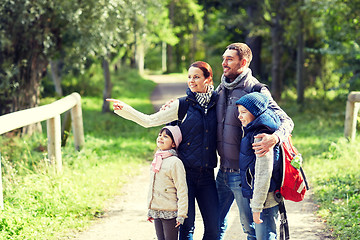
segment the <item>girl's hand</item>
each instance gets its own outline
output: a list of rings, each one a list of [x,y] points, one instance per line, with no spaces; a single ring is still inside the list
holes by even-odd
[[[152,223],[154,219],[152,217],[148,217],[147,222],[148,220],[151,224]]]
[[[123,102],[120,101],[116,99],[111,99],[107,98],[106,101],[111,102],[113,102],[113,109],[116,110],[122,110],[123,106],[124,106]]]
[[[181,224],[181,223],[177,221],[176,223],[177,223],[175,226],[175,228],[179,227]]]
[[[253,220],[256,224],[260,224],[264,221],[261,219],[260,218],[260,212],[253,212]]]

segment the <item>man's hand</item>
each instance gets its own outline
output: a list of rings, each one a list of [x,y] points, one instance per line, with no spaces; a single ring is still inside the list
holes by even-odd
[[[173,100],[175,99],[172,99],[170,100],[163,105],[162,106],[160,109],[161,110],[165,110],[166,108],[170,108],[170,104],[175,101]]]
[[[279,139],[276,134],[270,134],[263,133],[256,135],[255,138],[261,138],[263,139],[259,142],[254,143],[252,144],[254,151],[255,149],[255,154],[259,154],[260,157],[264,156],[278,143]]]
[[[260,212],[253,212],[253,220],[256,224],[260,224],[264,222],[262,221],[264,220],[260,219]]]
[[[180,226],[181,224],[181,223],[177,221],[175,227],[176,228]]]
[[[122,102],[119,100],[115,99],[111,99],[107,98],[106,101],[111,102],[113,102],[113,109],[116,110],[122,110],[123,106],[124,106],[123,102]]]

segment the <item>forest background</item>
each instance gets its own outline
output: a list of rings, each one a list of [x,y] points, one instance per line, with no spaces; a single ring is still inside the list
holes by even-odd
[[[44,126],[37,124],[22,128],[18,135],[11,133],[1,137],[1,164],[3,176],[5,210],[1,213],[0,230],[3,236],[22,238],[45,239],[66,235],[71,230],[83,228],[93,216],[102,215],[102,201],[114,194],[132,173],[133,164],[144,164],[144,159],[150,158],[154,147],[152,136],[156,135],[156,129],[146,130],[120,120],[114,121],[108,104],[104,99],[111,96],[127,100],[139,109],[149,113],[153,111],[148,99],[154,84],[140,77],[150,73],[184,73],[191,62],[201,60],[209,62],[213,68],[215,81],[219,82],[222,71],[221,56],[226,46],[233,42],[245,42],[251,47],[254,56],[250,68],[260,81],[269,85],[273,96],[294,120],[296,126],[294,132],[296,145],[305,150],[306,166],[311,175],[315,196],[320,206],[319,215],[329,222],[329,226],[340,239],[355,239],[359,237],[360,219],[360,186],[359,145],[356,141],[348,143],[343,137],[343,125],[346,99],[349,91],[360,91],[360,1],[334,0],[255,0],[251,1],[187,0],[81,0],[76,1],[42,0],[3,0],[0,4],[0,115],[46,104],[64,95],[76,91],[82,94],[86,140],[86,149],[77,154],[65,146],[63,150],[65,164],[63,176],[53,174],[47,167],[46,150],[46,136],[40,133]],[[88,174],[97,175],[107,188],[101,190],[93,184],[94,191],[90,190]],[[126,161],[128,167],[122,168],[114,166],[120,161]],[[120,156],[111,146],[123,149]],[[112,179],[106,176],[119,176]],[[142,151],[138,151],[140,142]]]

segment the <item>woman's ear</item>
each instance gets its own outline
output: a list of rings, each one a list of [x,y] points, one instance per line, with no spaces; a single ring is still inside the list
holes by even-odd
[[[172,148],[176,148],[176,146],[174,142],[172,144]]]
[[[204,82],[206,85],[212,85],[212,82],[210,77],[209,77],[205,79]]]

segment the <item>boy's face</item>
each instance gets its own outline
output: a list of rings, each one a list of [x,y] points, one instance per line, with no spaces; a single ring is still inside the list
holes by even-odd
[[[251,122],[256,118],[246,109],[246,108],[241,105],[236,106],[238,107],[238,111],[239,113],[238,118],[241,122],[244,127],[245,127]]]

